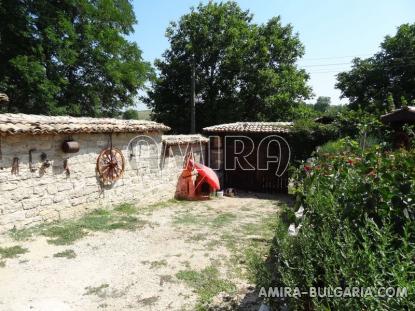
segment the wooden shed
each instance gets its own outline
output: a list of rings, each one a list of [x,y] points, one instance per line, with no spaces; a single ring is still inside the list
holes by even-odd
[[[382,116],[381,117],[381,121],[386,124],[388,124],[393,128],[395,132],[394,137],[394,146],[397,148],[406,147],[404,148],[409,148],[410,144],[410,139],[407,133],[403,129],[403,125],[415,125],[415,106],[407,106],[400,108]]]
[[[288,179],[287,168],[290,160],[291,154],[286,137],[292,126],[292,122],[236,122],[238,123],[222,124],[204,128],[204,132],[209,135],[210,139],[209,154],[209,164],[219,175],[224,188],[233,188],[252,191],[274,193],[286,193],[288,188]]]
[[[397,127],[401,127],[405,124],[415,125],[415,106],[407,106],[400,108],[382,116],[381,117],[382,122],[391,124],[392,126]]]

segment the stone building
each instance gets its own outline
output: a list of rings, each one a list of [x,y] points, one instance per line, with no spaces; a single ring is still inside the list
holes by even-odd
[[[130,202],[143,205],[173,198],[178,177],[181,172],[183,158],[188,150],[192,150],[197,160],[203,163],[205,156],[205,147],[208,140],[199,135],[163,135],[170,127],[151,121],[64,117],[54,117],[18,114],[0,114],[0,231],[32,225],[42,222],[75,217],[90,209],[101,208],[109,208],[119,203]],[[104,166],[114,162],[117,168]],[[111,163],[112,155],[119,152]]]

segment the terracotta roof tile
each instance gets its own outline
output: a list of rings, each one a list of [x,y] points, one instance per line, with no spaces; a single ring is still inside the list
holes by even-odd
[[[291,122],[237,122],[233,123],[223,124],[207,127],[203,129],[205,132],[218,133],[232,132],[233,133],[286,133],[290,131],[290,127],[294,124]]]
[[[163,135],[162,137],[162,141],[167,145],[179,145],[183,144],[202,143],[208,143],[209,139],[201,135],[197,134],[193,135]]]
[[[0,114],[0,135],[5,136],[5,135],[28,134],[36,135],[45,134],[64,134],[87,133],[134,132],[167,131],[171,129],[167,126],[152,121],[138,120],[124,120],[109,118],[70,117],[68,116],[48,116],[20,114]]]

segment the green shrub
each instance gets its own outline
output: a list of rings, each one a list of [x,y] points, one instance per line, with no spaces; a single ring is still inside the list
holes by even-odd
[[[361,148],[366,149],[378,144],[382,141],[386,141],[389,148],[392,144],[393,132],[391,128],[381,122],[379,116],[360,111],[355,111],[346,109],[342,109],[333,116],[334,120],[333,124],[321,124],[316,122],[311,119],[299,119],[294,122],[293,128],[287,137],[290,145],[294,161],[304,160],[311,156],[318,146],[322,146],[330,141],[335,141],[340,138],[350,138],[358,141]]]
[[[280,220],[284,223],[288,225],[292,224],[297,222],[297,221],[294,210],[290,207],[285,205],[281,207],[280,216]]]
[[[139,118],[139,112],[137,110],[133,109],[129,109],[125,111],[124,110],[122,117],[123,119],[128,120],[138,120]]]
[[[300,120],[295,122],[292,130],[288,135],[288,142],[290,146],[292,154],[292,157],[294,161],[304,160],[311,156],[311,155],[318,145],[320,146],[331,140],[334,140],[338,138],[338,131],[336,126],[320,124],[310,120]]]
[[[382,123],[378,115],[371,114],[363,111],[358,111],[350,110],[346,109],[339,113],[335,116],[333,125],[338,129],[338,133],[339,137],[347,137],[358,138],[363,136],[380,137],[384,140],[389,140],[390,132],[390,128]]]
[[[398,287],[407,289],[407,297],[384,298],[369,296],[356,298],[316,297],[303,296],[290,298],[284,301],[271,299],[271,304],[276,308],[284,302],[288,304],[290,310],[411,310],[415,309],[415,188],[415,151],[401,151],[383,153],[378,147],[358,155],[346,151],[342,154],[318,157],[314,163],[300,168],[296,173],[295,193],[298,199],[297,206],[302,205],[306,212],[298,236],[287,236],[287,225],[281,222],[277,228],[268,265],[269,272],[272,276],[267,281],[262,281],[259,286],[298,287],[302,290],[306,290],[310,287],[357,287],[361,288]]]
[[[347,152],[355,152],[359,151],[359,145],[357,141],[349,139],[350,138],[344,138],[334,141],[330,141],[323,145],[317,148],[317,151],[318,155],[334,155],[341,154]]]

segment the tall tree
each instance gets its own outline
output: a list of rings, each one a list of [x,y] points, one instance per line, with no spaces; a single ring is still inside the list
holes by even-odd
[[[357,58],[353,60],[353,65],[350,71],[338,74],[338,80],[336,87],[340,89],[343,97],[349,98],[351,109],[357,109],[359,108],[372,112],[382,113],[388,110],[392,100],[398,108],[404,102],[410,102],[415,99],[415,24],[404,24],[399,27],[395,36],[386,36],[381,46],[381,51],[377,53],[372,57],[365,59]],[[393,100],[389,97],[392,96]]]
[[[196,8],[192,8],[190,13],[185,15],[176,23],[172,23],[167,30],[167,37],[170,42],[170,47],[163,55],[163,59],[155,62],[159,74],[145,101],[153,110],[153,118],[168,124],[177,132],[190,132],[191,67],[194,60],[196,79],[196,123],[197,129],[217,123],[250,120],[285,120],[290,118],[291,110],[310,95],[310,89],[306,84],[308,77],[304,71],[297,68],[296,62],[304,53],[304,47],[290,25],[283,26],[278,16],[263,25],[252,24],[252,16],[248,11],[244,11],[234,2],[216,3],[210,2],[205,5],[201,4]]]
[[[315,102],[314,108],[315,110],[321,112],[325,112],[327,111],[329,107],[331,102],[331,98],[326,96],[319,96],[317,99],[316,104]]]
[[[10,99],[7,111],[30,113],[83,115],[96,116],[117,114],[122,108],[133,104],[133,99],[146,80],[151,66],[143,61],[140,50],[135,43],[128,42],[125,37],[133,31],[133,25],[136,21],[130,0],[65,0],[59,1],[37,0],[0,0],[0,90],[8,94]]]

